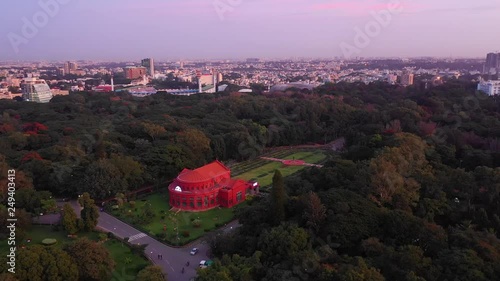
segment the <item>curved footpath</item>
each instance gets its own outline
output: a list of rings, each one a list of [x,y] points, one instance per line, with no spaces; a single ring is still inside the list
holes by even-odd
[[[142,245],[147,244],[145,251],[146,256],[156,265],[160,265],[170,281],[188,281],[194,278],[200,261],[208,258],[209,245],[201,238],[192,242],[186,246],[182,247],[171,247],[164,244],[135,228],[105,212],[100,212],[97,228],[107,232],[111,232],[117,237],[121,239],[128,237],[131,244]],[[38,218],[35,222],[43,224],[53,224],[59,222],[59,216],[49,215]],[[233,229],[240,226],[237,221],[233,221],[220,230],[227,232]],[[69,202],[79,217],[81,208],[76,200]],[[192,248],[198,248],[199,252],[195,255],[191,257],[190,252]],[[162,259],[158,259],[158,255],[163,255]],[[60,202],[59,205],[65,204],[65,202]],[[186,266],[188,260],[190,265]],[[185,272],[181,273],[183,267]]]

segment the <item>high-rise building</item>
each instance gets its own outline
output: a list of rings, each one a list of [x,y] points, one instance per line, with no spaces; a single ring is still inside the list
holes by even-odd
[[[500,53],[489,53],[488,55],[487,53],[486,61],[484,66],[483,73],[484,74],[492,75],[500,73]]]
[[[126,67],[124,71],[125,71],[125,75],[126,79],[134,80],[137,79],[141,78],[147,74],[147,71],[145,67]]]
[[[64,71],[65,75],[69,74],[73,74],[77,69],[77,64],[73,62],[67,61],[64,66]]]
[[[62,68],[57,68],[56,73],[58,74],[56,75],[65,76],[66,72],[65,73],[65,69],[64,67]]]
[[[478,84],[478,88],[476,88],[480,91],[482,91],[490,96],[499,95],[500,95],[500,80],[491,80],[489,81],[482,81]]]
[[[24,100],[33,102],[42,103],[47,103],[52,99],[53,95],[50,89],[45,80],[34,78],[25,78],[21,84],[22,92],[22,96]]]
[[[401,84],[404,86],[409,86],[414,84],[414,74],[413,74],[409,72],[403,72],[403,74],[401,76]]]
[[[64,65],[63,69],[64,71],[64,75],[65,75],[69,74],[70,70],[70,62],[66,62]]]
[[[149,76],[154,76],[155,72],[154,64],[154,60],[151,58],[146,58],[141,61],[141,66],[146,68]]]

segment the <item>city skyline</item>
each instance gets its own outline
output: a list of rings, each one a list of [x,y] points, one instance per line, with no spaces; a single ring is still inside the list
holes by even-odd
[[[249,57],[270,58],[309,57],[323,58],[344,57],[460,57],[481,58],[486,54],[500,49],[500,38],[492,36],[484,41],[484,31],[494,26],[495,17],[500,9],[500,3],[492,0],[478,0],[471,3],[458,3],[448,0],[435,3],[429,0],[415,1],[386,1],[364,0],[353,1],[253,0],[173,0],[168,2],[153,0],[141,2],[129,0],[110,0],[103,3],[92,0],[41,0],[21,5],[10,2],[0,2],[0,9],[10,11],[0,19],[0,61],[49,60],[77,60],[138,61],[146,57],[152,57],[157,61],[177,59],[241,59]]]

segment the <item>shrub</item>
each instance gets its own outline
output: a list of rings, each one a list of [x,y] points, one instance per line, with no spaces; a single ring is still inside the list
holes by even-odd
[[[196,219],[192,221],[192,225],[197,228],[201,226],[201,221],[200,219]]]
[[[138,245],[132,244],[131,247],[133,253],[139,255],[144,255],[145,248],[149,245],[148,244],[144,244]]]
[[[106,234],[102,233],[99,234],[99,239],[102,241],[106,240],[108,237]]]
[[[204,232],[210,232],[210,229],[204,229]]]
[[[115,237],[113,233],[112,232],[108,232],[107,235],[108,238],[111,239]]]
[[[182,236],[185,237],[189,237],[190,236],[190,232],[186,230],[182,231]]]
[[[215,223],[215,227],[218,228],[222,226],[222,224],[220,223]]]
[[[136,202],[134,201],[129,201],[130,206],[131,208],[135,208]]]

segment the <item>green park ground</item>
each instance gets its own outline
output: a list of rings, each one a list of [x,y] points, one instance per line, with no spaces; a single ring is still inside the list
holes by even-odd
[[[156,238],[169,244],[179,246],[188,244],[188,243],[201,237],[206,233],[211,231],[233,220],[237,209],[246,205],[246,202],[229,209],[225,208],[217,208],[203,212],[175,212],[170,210],[168,194],[168,190],[164,189],[158,192],[132,202],[126,202],[117,209],[111,208],[107,208],[111,214]],[[303,166],[285,166],[279,162],[274,162],[258,158],[256,159],[239,163],[231,167],[231,170],[236,172],[235,178],[258,181],[265,191],[272,183],[272,179],[275,170],[279,169],[284,176],[288,176],[297,172],[306,167]],[[326,154],[320,150],[296,152],[298,151],[285,150],[267,154],[266,157],[272,157],[282,159],[288,159],[303,160],[308,163],[319,163],[327,158]],[[149,216],[144,212],[146,204],[150,204],[149,211]]]
[[[268,189],[272,183],[272,179],[275,170],[280,170],[284,178],[285,177],[291,175],[305,168],[304,166],[286,166],[279,162],[274,162],[258,158],[257,163],[243,163],[243,169],[247,165],[250,167],[256,167],[244,172],[233,176],[237,178],[250,181],[257,181],[264,190]],[[303,160],[307,163],[315,164],[321,162],[326,159],[326,154],[322,151],[319,150],[315,151],[304,151],[282,156],[284,152],[272,154],[267,157],[290,160]],[[241,168],[238,163],[234,168]]]
[[[150,264],[145,258],[133,252],[130,247],[118,240],[114,239],[109,239],[102,243],[109,251],[116,265],[113,274],[116,280],[121,280],[126,277],[133,277],[137,276],[138,272]],[[22,242],[17,241],[17,248],[24,247],[28,248],[34,245],[42,245],[42,241],[48,238],[57,240],[56,244],[47,247],[55,247],[62,248],[68,243],[72,243],[75,239],[85,237],[93,241],[100,241],[99,232],[79,233],[76,238],[69,238],[64,230],[54,230],[52,226],[42,225],[34,225],[26,234]],[[0,253],[8,253],[8,245],[6,240],[0,241]],[[27,242],[29,238],[31,241]],[[129,278],[128,280],[134,280]]]
[[[162,191],[148,196],[140,200],[135,201],[135,205],[133,208],[130,203],[126,203],[118,209],[111,210],[111,214],[132,225],[158,239],[166,242],[171,245],[184,245],[202,236],[206,233],[227,223],[233,220],[235,208],[241,207],[242,204],[231,209],[223,208],[217,208],[203,212],[178,212],[170,211],[169,199],[167,189]],[[151,204],[151,210],[153,215],[150,221],[144,219],[144,210],[146,204]]]

